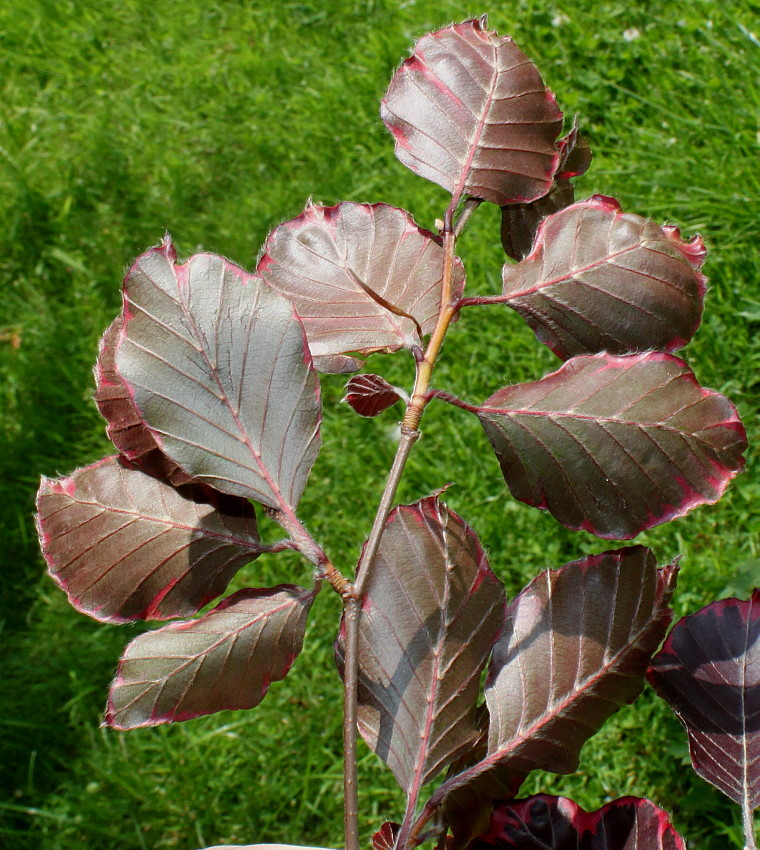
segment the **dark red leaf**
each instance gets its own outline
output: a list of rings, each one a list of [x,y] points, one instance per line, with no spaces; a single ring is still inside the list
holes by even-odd
[[[191,615],[222,593],[238,569],[257,558],[261,551],[254,512],[249,502],[219,494],[215,505],[208,503],[209,492],[191,488],[178,489],[131,467],[113,456],[58,480],[43,479],[38,493],[38,525],[42,548],[52,577],[66,593],[73,607],[99,620],[119,623],[139,619],[164,619]]]
[[[591,164],[591,150],[586,140],[579,136],[577,123],[558,144],[561,151],[559,167],[550,191],[544,196],[533,202],[525,204],[510,204],[502,206],[501,240],[506,254],[513,259],[522,261],[530,252],[541,221],[546,217],[572,204],[575,198],[574,188],[569,178],[583,175]]]
[[[381,828],[373,835],[372,840],[373,850],[394,850],[396,841],[400,828],[400,824],[392,822],[385,822]]]
[[[364,417],[375,417],[402,399],[397,389],[391,385],[380,376],[373,374],[363,374],[350,379],[346,386],[343,401],[347,402],[355,412]]]
[[[574,355],[605,351],[618,354],[651,350],[673,351],[685,345],[697,330],[701,318],[706,281],[699,269],[706,253],[700,236],[686,244],[676,230],[663,228],[639,215],[623,214],[617,201],[597,196],[550,215],[540,224],[531,253],[521,263],[504,265],[503,276],[505,301],[525,318],[540,340],[564,359]]]
[[[124,287],[124,322],[116,352],[116,366],[139,412],[162,451],[195,479],[231,495],[255,499],[276,510],[292,510],[297,504],[318,452],[321,411],[318,381],[305,345],[303,328],[290,303],[261,280],[224,259],[210,254],[198,254],[179,266],[169,240],[139,257],[126,276]]]
[[[111,687],[105,722],[114,728],[130,729],[186,720],[224,710],[249,709],[260,703],[272,682],[283,680],[301,650],[307,616],[315,593],[292,585],[281,585],[273,588],[242,590],[229,597],[209,613],[197,619],[173,624],[142,634],[128,644]]]
[[[424,36],[415,45],[412,56],[404,62],[394,76],[380,107],[383,119],[394,137],[398,160],[418,174],[444,187],[453,197],[453,206],[466,194],[500,205],[532,201],[548,193],[561,155],[556,140],[562,126],[562,114],[535,66],[510,38],[487,31],[485,17],[451,26]]]
[[[421,345],[421,337],[433,331],[440,309],[443,263],[442,240],[430,232],[419,228],[407,212],[384,204],[371,205],[345,202],[330,208],[310,204],[302,215],[276,228],[270,235],[257,271],[272,287],[292,301],[305,327],[312,355],[322,359],[322,368],[336,369],[329,357],[355,352],[364,355],[377,351],[389,352]],[[464,269],[457,259],[454,268],[453,299],[460,296],[464,286]]]
[[[388,520],[366,591],[359,636],[360,730],[368,745],[389,765],[400,785],[411,797],[478,738],[476,704],[480,675],[503,620],[504,588],[488,567],[486,557],[473,531],[433,495],[414,504],[395,508]],[[340,642],[337,656],[343,656]]]
[[[120,314],[106,330],[101,340],[99,354],[94,372],[96,381],[95,401],[101,414],[107,421],[107,433],[116,448],[143,471],[177,486],[190,482],[192,478],[161,451],[156,440],[144,423],[124,382],[115,367],[115,348],[123,323],[123,318]]]
[[[663,648],[654,659],[649,675],[651,683],[679,717],[688,734],[692,762],[696,772],[749,812],[760,806],[760,590],[755,590],[750,600],[727,599],[715,602],[678,622],[671,632]]]
[[[647,799],[626,797],[614,800],[595,812],[587,812],[570,799],[545,795],[536,796],[503,804],[495,807],[488,832],[471,843],[469,850],[486,850],[490,848],[518,848],[522,850],[686,850],[686,844],[671,824],[667,814]]]
[[[505,627],[495,647],[485,693],[490,715],[488,750],[485,759],[442,784],[429,805],[476,779],[497,764],[517,775],[539,769],[566,774],[576,769],[582,746],[620,706],[633,701],[642,690],[649,661],[665,635],[671,616],[668,606],[675,584],[677,569],[674,564],[657,571],[653,554],[646,547],[636,546],[584,558],[554,571],[546,570],[530,583],[509,606]]]
[[[495,450],[508,485],[516,499],[548,511],[566,527],[585,530],[604,538],[629,539],[642,531],[681,516],[699,505],[718,501],[730,481],[743,467],[746,436],[734,405],[719,393],[700,387],[688,366],[676,357],[659,352],[624,356],[600,355],[575,357],[539,381],[502,388],[476,411]]]

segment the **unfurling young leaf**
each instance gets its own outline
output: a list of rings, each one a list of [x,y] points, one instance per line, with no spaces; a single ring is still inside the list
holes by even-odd
[[[307,616],[315,593],[292,585],[281,585],[273,588],[241,590],[226,599],[209,613],[197,619],[173,624],[140,635],[127,646],[111,689],[105,723],[117,729],[130,729],[185,720],[226,710],[253,708],[260,703],[272,682],[283,680],[301,650]]]
[[[664,637],[671,615],[668,605],[675,586],[677,569],[673,564],[658,571],[651,551],[639,545],[584,558],[554,571],[546,569],[515,598],[508,608],[505,627],[494,649],[485,693],[490,716],[487,754],[483,760],[442,784],[433,799],[443,801],[449,793],[476,780],[498,763],[516,775],[539,769],[560,773],[575,771],[582,746],[620,706],[633,701],[642,690],[649,661]]]
[[[302,215],[277,227],[269,236],[257,271],[270,285],[293,302],[306,330],[310,349],[320,369],[333,371],[332,357],[353,352],[365,355],[378,351],[389,352],[423,345],[423,337],[434,329],[440,308],[443,253],[441,238],[417,226],[410,215],[403,210],[383,204],[345,203],[329,208],[310,204]],[[459,261],[454,262],[453,299],[460,296],[464,287],[464,269]]]
[[[407,167],[451,193],[453,207],[466,195],[501,205],[534,201],[549,192],[561,157],[557,141],[563,118],[552,93],[546,88],[536,67],[512,41],[487,30],[484,18],[448,27],[422,37],[392,79],[381,106],[382,118],[394,137],[397,158]]]
[[[165,619],[191,615],[222,593],[237,571],[262,553],[254,512],[249,502],[195,486],[177,489],[130,466],[128,462],[112,456],[58,480],[42,479],[37,501],[40,538],[51,576],[66,593],[72,606],[96,619],[116,623],[142,619]]]
[[[587,812],[570,799],[545,795],[537,795],[526,799],[500,804],[495,807],[488,831],[470,844],[468,850],[486,850],[490,848],[524,850],[686,850],[686,844],[671,824],[667,814],[647,799],[626,797],[612,801],[595,812]]]
[[[701,318],[706,279],[699,270],[706,254],[701,238],[696,237],[688,244],[674,228],[663,228],[640,216],[622,213],[620,205],[612,199],[597,196],[550,215],[540,225],[531,253],[522,262],[503,266],[504,301],[524,317],[541,341],[564,360],[574,355],[606,351],[615,355],[650,350],[673,351],[685,345],[696,331]]]
[[[298,502],[319,449],[321,408],[318,383],[304,340],[302,326],[289,301],[269,288],[262,280],[218,256],[200,253],[179,266],[171,244],[167,241],[139,257],[126,276],[124,287],[124,322],[116,351],[116,369],[123,379],[138,410],[162,451],[195,479],[225,493],[255,499],[272,508],[293,510]]]
[[[749,600],[728,599],[714,602],[699,611],[680,620],[673,628],[662,649],[654,659],[649,675],[651,683],[674,711],[687,731],[692,762],[695,772],[749,812],[760,806],[760,590],[755,590]]]
[[[476,411],[496,453],[512,495],[527,504],[550,511],[557,520],[571,529],[583,529],[603,538],[628,539],[649,528],[681,516],[699,505],[718,501],[731,479],[743,468],[746,437],[734,405],[719,393],[700,387],[687,364],[666,353],[647,353],[623,356],[599,355],[575,357],[539,381],[506,387],[487,399]]]
[[[370,747],[388,764],[403,789],[412,796],[476,740],[478,733],[475,708],[480,675],[503,620],[504,589],[490,569],[475,533],[434,495],[411,505],[397,507],[389,517],[366,592],[359,631],[359,729]]]
[[[374,417],[385,411],[402,398],[398,390],[380,376],[373,374],[363,374],[351,378],[346,386],[343,401],[347,402],[355,412],[364,417]]]

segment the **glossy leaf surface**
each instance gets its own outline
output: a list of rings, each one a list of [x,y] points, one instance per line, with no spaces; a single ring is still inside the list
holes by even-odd
[[[495,808],[488,832],[471,843],[469,850],[486,850],[490,848],[519,848],[523,850],[686,850],[686,844],[671,824],[667,814],[647,799],[626,797],[614,800],[595,812],[587,812],[570,799],[545,795],[537,795],[529,798],[499,805]]]
[[[327,368],[335,368],[328,358],[350,352],[368,354],[374,351],[394,351],[422,344],[421,337],[433,331],[440,308],[443,262],[443,250],[440,238],[418,227],[406,211],[383,204],[370,205],[345,202],[333,207],[309,205],[302,215],[276,228],[270,235],[257,271],[273,287],[292,301],[305,327],[312,355],[321,359]],[[464,270],[457,260],[454,267],[454,298],[461,294],[464,284]]]
[[[760,590],[755,590],[750,600],[727,599],[715,602],[678,622],[652,664],[649,680],[678,716],[688,733],[691,756],[695,771],[738,804],[751,810],[760,807]]]
[[[292,585],[282,585],[273,588],[241,590],[228,598],[209,613],[197,619],[172,624],[141,635],[128,644],[111,688],[105,723],[115,728],[130,729],[186,720],[224,710],[252,708],[261,702],[271,683],[285,677],[302,647],[306,618],[314,597],[314,593]]]
[[[318,382],[304,344],[303,329],[290,303],[257,278],[217,255],[198,254],[180,266],[170,242],[166,242],[140,256],[126,276],[124,287],[124,324],[117,349],[116,364],[141,415],[164,452],[194,478],[226,493],[256,500],[276,509],[295,508],[319,449],[320,400]]]
[[[108,327],[101,340],[98,358],[94,372],[96,381],[95,401],[101,414],[107,421],[107,434],[117,449],[143,471],[177,486],[188,483],[193,479],[161,451],[155,438],[145,424],[123,380],[115,369],[115,347],[124,322],[121,314]]]
[[[676,228],[663,228],[639,215],[623,214],[617,201],[598,196],[548,216],[540,226],[531,253],[522,262],[503,266],[504,295],[508,304],[524,317],[541,341],[564,359],[574,355],[604,351],[617,354],[650,350],[673,351],[688,343],[700,323],[706,280],[699,270],[706,253],[700,236],[685,243]]]
[[[433,797],[444,800],[448,793],[469,784],[497,764],[517,774],[539,769],[566,774],[576,769],[582,746],[620,706],[633,701],[642,690],[649,661],[664,637],[671,615],[668,605],[675,585],[677,569],[674,564],[657,571],[654,556],[646,547],[634,546],[589,557],[540,574],[510,603],[504,629],[494,648],[485,695],[490,717],[487,755],[483,760],[444,783]]]
[[[393,822],[385,822],[381,828],[372,836],[372,844],[373,850],[394,850],[397,837],[400,829],[400,824]]]
[[[643,530],[681,516],[698,505],[717,501],[734,475],[742,468],[746,437],[734,406],[721,394],[701,387],[685,362],[664,352],[623,356],[601,355],[576,357],[539,381],[503,388],[488,399],[476,412],[494,448],[506,480],[515,498],[548,511],[570,529],[584,529],[604,538],[629,539]]]
[[[541,221],[548,216],[571,205],[576,197],[570,178],[585,174],[591,162],[591,151],[587,142],[578,133],[578,128],[576,124],[567,135],[558,143],[561,150],[560,163],[550,191],[544,196],[533,202],[525,204],[510,204],[502,206],[501,241],[506,254],[513,259],[519,261],[525,258],[531,251]]]
[[[489,568],[483,551],[473,531],[434,495],[409,506],[396,507],[389,517],[367,588],[359,634],[359,728],[368,745],[389,765],[400,785],[408,794],[432,779],[478,737],[475,709],[479,678],[503,620],[504,590]]]
[[[191,615],[223,592],[237,571],[261,553],[254,512],[248,501],[216,493],[215,505],[208,502],[210,494],[196,487],[175,488],[126,465],[113,456],[58,480],[42,479],[37,502],[40,539],[51,576],[64,591],[75,608],[99,620],[119,623],[139,619],[164,619]]]
[[[373,417],[378,415],[395,404],[401,397],[396,389],[380,376],[373,374],[363,374],[353,378],[347,383],[343,400],[348,403],[355,412],[364,417]]]
[[[415,45],[412,56],[404,62],[394,76],[380,107],[383,120],[393,135],[397,157],[407,167],[451,192],[454,205],[466,195],[499,204],[533,201],[549,192],[561,154],[556,141],[562,126],[562,115],[551,92],[545,86],[537,69],[511,39],[486,30],[485,19],[467,21],[423,36]]]

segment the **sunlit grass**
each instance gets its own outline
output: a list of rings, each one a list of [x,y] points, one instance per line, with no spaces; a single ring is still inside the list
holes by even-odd
[[[534,57],[567,113],[578,112],[596,157],[577,194],[615,194],[627,210],[675,222],[689,235],[700,230],[709,245],[710,294],[702,330],[685,352],[702,383],[731,394],[755,437],[760,386],[760,286],[758,138],[760,52],[752,3],[525,0],[484,6],[426,0],[302,0],[177,4],[162,0],[32,0],[0,6],[0,426],[3,436],[0,517],[2,540],[0,710],[0,846],[54,850],[153,848],[273,841],[341,847],[340,774],[340,686],[330,648],[340,614],[337,601],[323,594],[311,618],[304,655],[254,712],[225,714],[173,727],[122,734],[97,728],[108,682],[121,647],[137,629],[104,627],[76,614],[44,575],[31,520],[37,477],[68,472],[109,452],[92,396],[91,368],[99,335],[119,308],[119,281],[129,260],[170,231],[183,256],[203,247],[251,268],[268,229],[300,212],[306,200],[385,202],[409,209],[422,226],[432,227],[446,205],[445,193],[397,164],[377,106],[393,69],[425,31],[490,10],[490,23]],[[446,500],[476,528],[511,596],[537,571],[607,547],[589,535],[562,530],[550,517],[511,501],[478,423],[464,412],[438,404],[429,410],[399,498],[410,501],[452,481]],[[740,842],[735,808],[688,770],[685,736],[649,691],[636,705],[622,710],[584,750],[579,774],[567,778],[531,777],[527,789],[571,794],[588,809],[625,793],[648,796],[671,811],[692,848],[720,848]],[[324,379],[325,445],[302,503],[303,518],[341,566],[351,569],[367,531],[394,448],[394,412],[367,423],[339,403],[342,380]],[[757,463],[751,450],[749,467],[721,503],[642,536],[663,561],[681,553],[683,568],[675,608],[685,614],[720,594],[745,592],[760,573]],[[477,402],[505,383],[535,379],[557,363],[515,314],[499,309],[470,312],[453,331],[436,375],[436,384]],[[460,243],[472,293],[497,291],[501,262],[497,210],[483,206]],[[402,813],[402,798],[390,774],[364,748],[360,769],[364,835]],[[303,580],[308,571],[293,555],[258,560],[241,579],[258,584]],[[372,357],[370,368],[408,386],[412,365],[402,358]]]

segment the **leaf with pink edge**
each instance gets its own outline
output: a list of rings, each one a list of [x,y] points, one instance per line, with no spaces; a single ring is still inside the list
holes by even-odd
[[[577,122],[571,130],[558,144],[561,151],[560,163],[550,191],[540,199],[526,204],[510,204],[502,206],[501,241],[506,254],[513,259],[519,261],[524,259],[531,251],[541,221],[549,215],[565,208],[575,201],[575,193],[571,178],[585,174],[591,162],[591,150],[585,139],[579,135]]]
[[[440,310],[444,255],[441,238],[417,226],[407,211],[383,204],[374,205],[345,202],[330,208],[310,204],[302,215],[277,227],[269,236],[257,271],[273,288],[291,300],[305,327],[311,352],[323,369],[337,370],[331,358],[348,353],[390,352],[422,345],[423,337],[433,331]],[[460,261],[454,260],[452,298],[460,297],[464,286],[464,271]]]
[[[315,593],[293,585],[280,585],[272,588],[241,590],[226,599],[210,612],[198,619],[175,623],[140,635],[127,645],[111,688],[105,721],[112,728],[131,729],[186,720],[226,710],[249,709],[259,704],[266,694],[270,684],[285,677],[302,648],[306,620]]]
[[[249,502],[194,485],[177,489],[134,468],[121,459],[112,456],[61,479],[43,479],[39,490],[37,524],[50,575],[66,593],[72,606],[98,620],[119,623],[142,619],[166,619],[194,614],[207,603],[223,593],[233,576],[246,564],[256,559],[262,550],[253,509]]]
[[[552,93],[545,86],[537,69],[511,39],[486,30],[486,18],[470,20],[423,36],[392,79],[381,105],[382,118],[394,137],[397,159],[416,173],[436,183],[452,194],[452,208],[466,195],[501,205],[534,201],[549,192],[559,163],[560,149],[556,141],[564,120]]]
[[[399,391],[380,376],[373,374],[362,374],[350,379],[345,388],[345,394],[342,400],[349,404],[354,411],[364,417],[375,417],[398,402],[402,397]]]
[[[127,274],[124,285],[124,323],[116,350],[116,366],[141,416],[162,451],[196,480],[229,494],[255,499],[275,510],[293,511],[298,502],[319,449],[321,409],[318,380],[305,345],[304,330],[290,302],[267,286],[262,279],[213,254],[199,254],[180,265],[168,239],[139,257]]]
[[[504,589],[490,568],[475,533],[434,495],[413,504],[395,508],[387,521],[366,590],[359,630],[359,728],[368,745],[388,764],[402,788],[414,799],[421,786],[429,781],[477,740],[476,705],[480,675],[503,621]],[[336,649],[340,665],[343,651],[340,639]]]
[[[123,316],[119,315],[106,330],[101,340],[98,358],[94,372],[96,381],[95,401],[101,414],[107,421],[107,434],[117,449],[143,471],[177,486],[189,483],[193,479],[160,450],[158,443],[143,421],[124,382],[115,367],[115,347],[123,325]]]
[[[666,812],[645,798],[624,797],[610,802],[597,811],[587,812],[570,799],[540,794],[526,799],[501,804],[495,807],[488,831],[470,844],[468,850],[481,850],[518,848],[522,850],[686,850],[685,840],[676,832]]]
[[[651,350],[674,351],[689,342],[701,321],[706,279],[699,270],[706,254],[701,237],[685,243],[675,228],[664,228],[640,216],[623,213],[617,201],[597,196],[550,215],[541,223],[531,253],[519,264],[506,264],[503,269],[504,301],[525,319],[542,342],[563,359],[580,354],[603,352],[619,354]]]
[[[675,625],[663,647],[653,661],[649,676],[651,683],[676,714],[687,731],[692,762],[695,772],[749,812],[760,806],[760,590],[755,590],[748,601],[732,598],[714,602],[697,612],[682,619]]]
[[[502,388],[475,410],[496,453],[505,478],[514,496],[527,504],[550,511],[557,520],[571,529],[583,529],[603,538],[630,539],[642,531],[681,516],[699,505],[718,501],[730,481],[743,467],[746,436],[734,405],[720,393],[701,387],[686,363],[668,353],[649,353],[618,356],[603,354],[576,357],[539,381]]]

